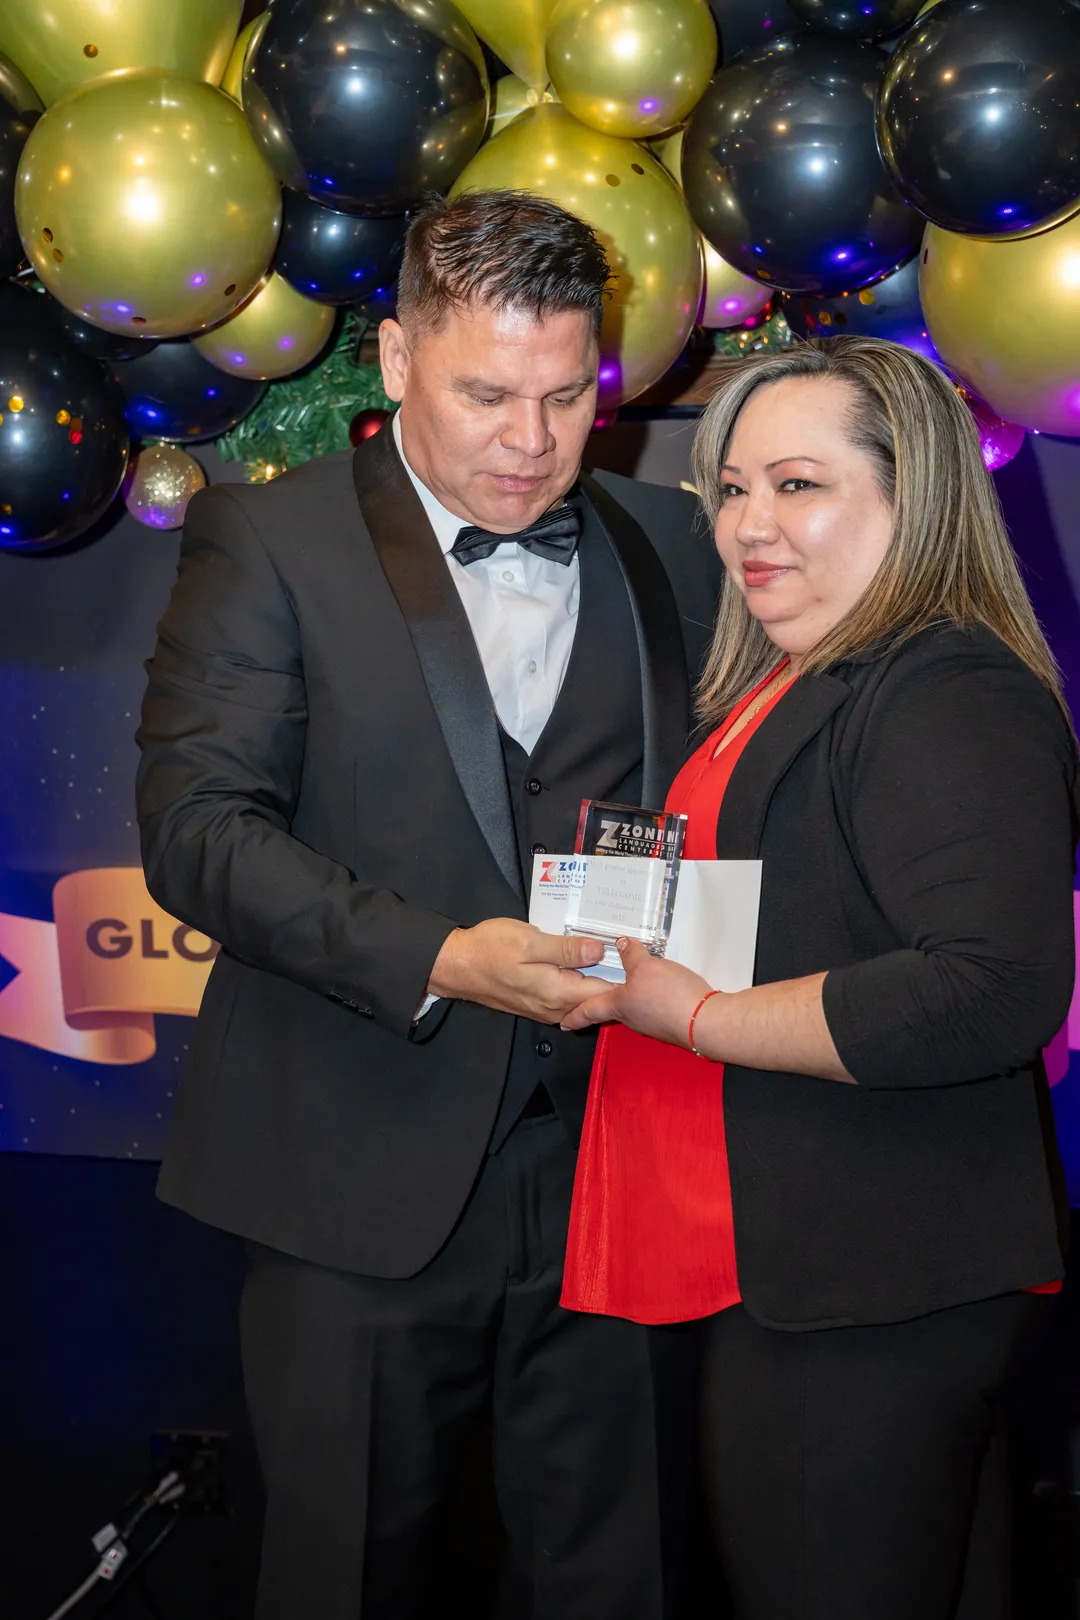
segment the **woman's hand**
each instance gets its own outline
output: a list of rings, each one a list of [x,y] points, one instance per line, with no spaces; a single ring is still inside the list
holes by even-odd
[[[640,1033],[686,1048],[689,1020],[696,1006],[711,988],[705,980],[690,970],[671,961],[651,955],[642,943],[623,939],[617,944],[627,977],[625,985],[613,986],[578,1004],[560,1025],[565,1030],[577,1030],[605,1022],[620,1022]]]

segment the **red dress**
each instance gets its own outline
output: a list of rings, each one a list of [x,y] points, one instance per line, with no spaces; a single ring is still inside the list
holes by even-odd
[[[647,1324],[668,1323],[707,1316],[740,1301],[723,1110],[723,1066],[615,1024],[602,1028],[595,1056],[575,1182],[561,1304],[570,1309],[625,1317]],[[742,749],[788,687],[783,686],[714,760],[719,741],[778,671],[774,671],[740,703],[683,767],[668,793],[666,809],[688,815],[683,854],[686,859],[716,859],[716,824],[724,793]]]
[[[602,1028],[594,1061],[573,1194],[561,1304],[568,1309],[623,1317],[645,1324],[673,1323],[708,1316],[740,1301],[723,1104],[723,1066],[615,1024]],[[714,760],[715,750],[727,731],[778,671],[774,671],[740,703],[683,767],[668,794],[666,809],[688,815],[684,854],[687,859],[716,859],[716,824],[724,794],[740,754],[790,684],[783,686]],[[1028,1291],[1056,1293],[1062,1284],[1056,1281]]]

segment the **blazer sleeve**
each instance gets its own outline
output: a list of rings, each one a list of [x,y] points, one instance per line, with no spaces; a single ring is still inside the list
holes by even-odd
[[[404,900],[310,848],[291,834],[305,751],[307,712],[299,628],[286,590],[240,503],[223,485],[198,494],[189,506],[176,585],[158,631],[137,739],[142,754],[137,781],[137,806],[147,886],[167,911],[211,937],[244,962],[287,977],[407,1036],[425,991],[430,968],[455,922]]]
[[[952,632],[950,649],[926,666],[882,683],[860,742],[850,789],[850,839],[865,883],[899,942],[899,949],[829,972],[822,988],[825,1015],[839,1055],[856,1082],[871,1088],[941,1087],[997,1076],[1031,1062],[1065,1022],[1074,983],[1073,899],[1075,752],[1058,706],[1032,674],[1000,644],[982,645]]]

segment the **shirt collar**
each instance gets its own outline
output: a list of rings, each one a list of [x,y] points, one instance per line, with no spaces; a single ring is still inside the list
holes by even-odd
[[[411,468],[403,450],[399,411],[395,411],[392,420],[392,430],[396,447],[404,467],[423,505],[436,539],[443,554],[449,553],[461,529],[467,526],[466,521],[447,510]]]

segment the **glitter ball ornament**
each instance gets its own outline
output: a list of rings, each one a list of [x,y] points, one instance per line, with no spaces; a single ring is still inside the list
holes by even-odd
[[[127,510],[140,523],[159,530],[170,530],[182,527],[189,499],[208,482],[200,465],[186,452],[170,445],[148,446],[138,454],[125,485],[124,498]]]

